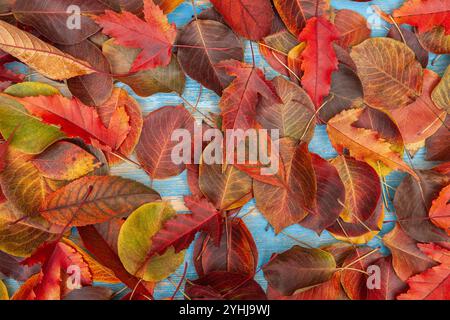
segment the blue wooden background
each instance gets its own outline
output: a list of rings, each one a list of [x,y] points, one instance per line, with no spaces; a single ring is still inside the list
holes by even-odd
[[[320,237],[312,231],[297,225],[285,229],[283,234],[276,236],[266,221],[256,208],[254,199],[243,208],[240,214],[254,237],[259,253],[259,267],[267,262],[274,252],[282,252],[297,244],[305,243],[313,247],[317,247],[337,242],[326,230]],[[186,172],[179,176],[171,179],[160,181],[153,181],[152,187],[159,192],[164,199],[169,200],[177,211],[182,212],[186,211],[183,202],[183,196],[190,193],[187,183]],[[369,5],[376,5],[389,13],[402,4],[404,0],[374,0],[370,2],[354,2],[347,0],[331,0],[332,6],[336,9],[350,9],[358,12],[368,18],[374,14]],[[184,102],[175,94],[157,94],[148,98],[137,97],[128,87],[124,86],[140,103],[145,114],[164,106],[180,104]],[[324,126],[318,126],[309,149],[327,159],[333,158],[337,155],[330,143]],[[180,29],[192,19],[194,11],[191,1],[187,0],[168,16],[170,21],[175,23]],[[124,164],[112,169],[112,174],[134,179],[147,185],[151,184],[149,177],[142,171],[128,164]],[[155,295],[157,299],[170,297],[181,278],[184,267],[180,267],[178,271],[167,280],[160,283],[156,288]],[[198,107],[204,114],[210,112],[219,112],[218,104],[219,98],[214,92],[204,89]],[[201,86],[192,79],[188,79],[184,93],[184,97],[194,105],[197,100]],[[429,168],[435,164],[424,161],[424,150],[422,149],[411,159],[405,157],[405,161],[417,169]],[[380,234],[367,244],[373,247],[382,247],[382,252],[389,255],[389,251],[382,245],[381,237],[392,229],[394,224],[390,222],[385,224]],[[431,63],[436,56],[431,54],[429,68],[442,75],[444,70],[450,62],[450,55],[440,57],[433,67]],[[257,52],[255,58],[257,66],[264,70],[269,79],[278,75],[264,60]],[[192,261],[192,248],[190,248],[186,256],[186,260],[189,264],[187,272],[187,279],[196,279],[197,277]],[[393,173],[387,177],[387,183],[394,188],[398,186],[404,176],[400,173]],[[210,6],[209,1],[201,0],[196,0],[197,13]],[[385,36],[387,32],[385,28],[375,28],[371,31],[373,37]],[[391,203],[386,212],[385,221],[396,220]],[[256,280],[265,288],[267,284],[261,271],[256,274]],[[11,294],[15,291],[19,284],[10,280],[6,282]],[[252,58],[249,43],[247,41],[246,61],[252,63]],[[123,285],[117,285],[112,287],[116,291],[123,289]],[[183,295],[179,293],[176,299],[183,299]],[[389,194],[388,198],[394,196],[391,189]],[[126,289],[117,298],[126,293]],[[386,23],[382,22],[385,27],[389,27]]]

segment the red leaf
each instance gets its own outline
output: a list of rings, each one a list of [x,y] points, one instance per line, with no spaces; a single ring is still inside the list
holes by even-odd
[[[80,278],[82,286],[90,285],[92,281],[91,273],[87,264],[79,253],[73,248],[61,242],[51,242],[43,245],[30,257],[22,262],[24,265],[31,266],[39,263],[43,265],[40,274],[38,283],[33,289],[36,300],[61,300],[65,294],[71,291],[71,290],[64,281],[69,275],[69,267],[76,266],[81,270]]]
[[[152,239],[152,247],[150,251],[149,256],[157,254],[161,255],[170,247],[174,246],[176,254],[188,247],[194,239],[196,233],[203,230],[209,234],[215,241],[216,245],[220,244],[222,226],[221,223],[221,213],[205,198],[198,198],[190,196],[185,196],[185,205],[191,210],[192,214],[181,214],[166,222],[163,227]]]
[[[418,275],[411,277],[407,282],[410,288],[409,288],[408,292],[397,297],[398,300],[450,300],[450,251],[440,247],[433,243],[430,244],[417,244],[421,251],[434,260],[441,263],[441,264],[425,271]]]
[[[436,26],[442,25],[445,29],[446,34],[450,34],[450,0],[409,0],[403,4],[403,6],[393,12],[393,16],[398,24],[409,24],[417,27],[420,34],[431,30]]]
[[[237,77],[226,90],[224,90],[220,103],[223,119],[223,129],[241,129],[245,130],[256,127],[256,107],[258,103],[258,94],[275,103],[283,103],[278,96],[275,89],[271,83],[265,79],[264,73],[260,70],[240,61],[232,60],[227,60],[218,64],[217,67],[225,70],[228,74]]]
[[[106,151],[117,150],[122,144],[126,138],[130,130],[129,121],[129,117],[123,107],[117,108],[111,117],[108,128],[105,127],[98,114],[95,108],[86,106],[77,99],[68,99],[58,94],[53,96],[46,96],[17,98],[30,113],[41,118],[45,123],[60,126],[62,131],[70,137],[81,137],[87,144],[92,144]]]
[[[105,14],[94,18],[97,23],[103,27],[103,33],[115,38],[115,43],[128,47],[142,49],[133,64],[130,71],[131,73],[143,70],[151,69],[160,66],[167,66],[171,60],[171,51],[176,38],[176,29],[175,25],[171,25],[161,9],[150,0],[144,0],[144,11],[145,21],[126,11],[120,14],[107,10]]]
[[[215,8],[224,18],[224,19],[231,28],[239,34],[251,40],[259,40],[265,36],[268,35],[271,30],[274,13],[269,0],[211,0],[211,2]]]
[[[339,34],[335,26],[323,17],[314,17],[309,19],[305,27],[299,37],[299,41],[306,41],[307,45],[301,55],[303,60],[302,67],[304,74],[302,78],[302,85],[310,96],[317,109],[322,104],[323,98],[329,94],[331,85],[331,76],[333,71],[338,69],[338,60],[335,53],[332,42],[339,39]]]
[[[153,284],[141,280],[135,277],[126,271],[117,254],[117,234],[113,234],[119,232],[121,225],[117,220],[112,220],[105,224],[101,224],[82,227],[78,227],[77,229],[85,247],[101,264],[113,271],[114,275],[118,278],[131,289],[135,290],[136,296],[146,295],[147,296],[151,296],[153,292]],[[108,231],[112,230],[113,235],[106,234],[102,232],[106,227]],[[112,241],[108,241],[110,237],[115,239]]]

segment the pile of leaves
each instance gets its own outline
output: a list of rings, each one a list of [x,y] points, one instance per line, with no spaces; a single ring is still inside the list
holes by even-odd
[[[131,290],[123,299],[154,299],[154,286],[174,273],[182,265],[195,264],[198,279],[182,279],[171,298],[179,291],[190,299],[450,299],[450,190],[449,103],[450,67],[442,77],[427,68],[429,53],[450,54],[450,0],[408,0],[391,14],[377,11],[391,26],[387,36],[373,39],[365,18],[352,10],[334,10],[326,0],[211,0],[212,7],[194,16],[191,22],[179,30],[166,17],[182,0],[14,0],[0,0],[0,227],[0,275],[23,283],[11,299],[112,299],[113,293],[99,284],[123,283]],[[182,165],[171,162],[174,129],[192,129],[195,117],[204,119],[203,126],[219,129],[280,129],[280,167],[277,175],[265,176],[253,165]],[[323,248],[295,246],[258,266],[258,251],[253,237],[238,213],[253,197],[259,210],[277,234],[295,223],[321,234],[326,230],[340,242]],[[140,105],[118,82],[127,84],[137,96],[146,97],[163,92],[182,96],[187,76],[220,96],[220,114],[201,114],[196,105],[166,106],[143,117]],[[187,170],[191,194],[184,197],[189,214],[179,213],[153,189],[136,181],[110,175],[110,167],[124,162],[133,163],[153,180],[174,177]],[[394,170],[406,174],[392,199],[397,220],[395,228],[381,239],[393,255],[386,256],[365,244],[380,233],[391,188],[384,178]],[[316,125],[325,125],[332,145],[340,155],[333,159],[324,159],[308,150]],[[271,80],[255,64],[243,62],[245,45],[259,51],[279,76]],[[403,160],[425,146],[427,160],[436,161],[436,167],[417,171]],[[81,7],[81,28],[68,29],[69,5]],[[8,68],[10,62],[20,62],[28,66],[38,83]],[[370,265],[380,267],[381,280],[374,290],[367,285]],[[269,286],[266,291],[253,277],[262,270]],[[185,251],[193,243],[194,260],[185,262]],[[9,298],[4,285],[0,280],[0,298]]]

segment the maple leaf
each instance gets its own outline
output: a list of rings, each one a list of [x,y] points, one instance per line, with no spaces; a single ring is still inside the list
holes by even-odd
[[[23,265],[31,266],[42,263],[42,267],[37,284],[33,289],[35,296],[35,300],[59,300],[67,293],[71,291],[67,286],[66,280],[69,275],[69,267],[77,266],[80,271],[80,285],[84,286],[92,284],[92,277],[88,265],[83,258],[80,253],[73,248],[61,242],[46,243],[39,247],[33,255],[22,262]]]
[[[225,60],[215,66],[220,69],[224,69],[229,75],[236,77],[228,88],[224,90],[220,103],[223,119],[223,129],[240,129],[245,130],[256,127],[256,107],[258,103],[258,94],[274,103],[282,103],[282,102],[271,82],[266,80],[264,74],[261,70],[242,62],[234,60]]]
[[[395,170],[400,170],[409,173],[418,180],[417,174],[403,161],[398,153],[392,150],[392,144],[383,139],[377,131],[363,128],[358,128],[352,125],[360,118],[365,109],[350,109],[342,112],[333,118],[328,122],[327,131],[331,141],[336,150],[341,154],[344,148],[350,150],[350,155],[356,159],[362,161],[379,161],[391,168]]]
[[[331,78],[332,72],[338,69],[338,61],[333,46],[333,41],[339,40],[340,36],[335,26],[323,17],[313,17],[307,21],[307,24],[299,36],[299,41],[306,41],[306,46],[301,55],[303,61],[301,67],[304,73],[301,81],[303,88],[307,91],[317,108],[322,104],[323,98],[329,94],[331,86]]]
[[[146,22],[129,12],[117,13],[107,10],[104,15],[93,18],[103,29],[103,33],[115,38],[116,43],[127,47],[143,49],[136,58],[129,72],[131,73],[154,68],[161,66],[167,66],[171,60],[171,52],[177,34],[175,25],[171,25],[161,9],[150,0],[144,0],[144,13]]]
[[[450,300],[450,251],[443,248],[433,243],[429,244],[418,244],[419,249],[428,256],[434,260],[440,263],[440,265],[431,268],[423,272],[408,279],[407,282],[410,288],[406,293],[402,294],[397,297],[398,300]]]
[[[85,105],[76,98],[69,99],[59,95],[41,96],[35,97],[15,98],[33,115],[41,118],[45,123],[60,126],[62,131],[69,137],[80,137],[87,143],[100,148],[105,151],[111,151],[118,150],[126,138],[130,130],[129,117],[123,107],[117,108],[111,117],[108,128],[105,127],[95,108],[89,107]]]
[[[185,205],[191,210],[192,214],[182,214],[178,215],[173,219],[168,220],[163,227],[152,239],[152,246],[148,256],[152,256],[156,254],[162,255],[168,248],[174,246],[176,254],[177,253],[187,248],[194,239],[196,233],[200,231],[204,231],[211,235],[217,245],[220,243],[222,227],[221,220],[221,214],[206,198],[202,198],[190,196],[185,196]]]
[[[417,27],[419,33],[430,31],[436,26],[444,26],[446,35],[450,33],[450,0],[410,0],[406,2],[399,8],[394,11],[392,15],[395,20],[398,24],[409,24]]]

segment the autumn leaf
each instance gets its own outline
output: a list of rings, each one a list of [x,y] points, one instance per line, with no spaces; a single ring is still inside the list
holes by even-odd
[[[393,230],[383,237],[383,243],[390,249],[392,256],[392,261],[393,267],[397,275],[404,281],[414,275],[422,272],[434,266],[435,264],[432,259],[431,259],[421,252],[417,246],[418,242],[410,237],[402,229],[397,222]]]
[[[143,119],[140,105],[138,103],[133,97],[129,95],[127,91],[121,88],[114,88],[111,97],[102,105],[96,107],[99,116],[105,126],[110,128],[112,122],[115,121],[115,113],[123,107],[129,118],[130,131],[125,139],[118,149],[121,157],[127,157],[131,155],[137,145],[142,132],[143,123]],[[105,153],[109,164],[112,165],[122,162],[120,158],[111,153]]]
[[[339,39],[339,33],[334,25],[322,17],[314,17],[309,19],[305,27],[299,36],[299,41],[306,41],[307,44],[301,55],[302,59],[302,63],[301,68],[304,73],[301,82],[303,87],[309,94],[317,109],[321,106],[324,97],[328,95],[330,90],[331,78],[332,72],[338,69],[338,61],[332,45],[332,42]]]
[[[156,255],[162,255],[170,247],[174,247],[176,254],[188,248],[193,241],[196,234],[200,231],[207,232],[213,239],[216,246],[220,243],[222,228],[221,213],[205,198],[198,198],[187,196],[184,198],[186,206],[190,209],[192,213],[179,215],[165,222],[161,230],[152,237],[152,246],[148,255],[150,257]]]
[[[351,10],[344,9],[338,11],[334,19],[334,23],[338,32],[341,38],[335,42],[344,48],[351,47],[357,45],[370,37],[372,31],[369,29],[367,20],[361,15],[356,12]]]
[[[70,267],[76,266],[80,272],[80,285],[84,286],[92,284],[92,278],[88,266],[79,253],[71,247],[60,242],[51,242],[43,245],[30,257],[24,260],[23,264],[30,266],[40,263],[43,266],[39,276],[39,283],[31,289],[35,295],[35,300],[61,300],[64,295],[72,290],[64,280],[69,276]]]
[[[421,95],[423,82],[422,69],[421,65],[415,58],[415,54],[407,45],[395,40],[387,38],[371,38],[352,48],[351,55],[357,66],[357,71],[364,87],[365,101],[369,106],[387,110],[391,110],[411,104]]]
[[[40,214],[46,219],[57,225],[84,226],[104,222],[116,217],[123,217],[128,215],[145,203],[155,201],[160,199],[159,195],[153,190],[137,182],[119,177],[105,176],[106,177],[92,176],[79,179],[47,196],[40,210]]]
[[[80,137],[86,142],[107,151],[117,151],[125,140],[130,131],[129,118],[124,107],[117,108],[112,115],[108,128],[104,125],[95,108],[86,106],[76,98],[70,99],[57,95],[52,96],[45,96],[18,98],[17,99],[30,113],[42,119],[45,123],[59,126],[64,133],[70,137]]]
[[[107,9],[104,15],[93,18],[103,29],[104,33],[114,38],[116,43],[127,47],[143,49],[142,50],[132,65],[130,72],[136,72],[162,66],[167,66],[171,60],[171,52],[176,36],[176,30],[175,26],[170,24],[161,9],[150,0],[144,0],[144,11],[145,21],[128,12],[116,13]]]
[[[313,249],[303,248],[299,246],[294,246],[289,250],[277,255],[267,264],[263,267],[264,275],[271,287],[275,289],[283,295],[289,296],[299,290],[314,286],[322,283],[331,279],[332,275],[336,272],[336,263],[333,256],[329,253],[320,249]]]
[[[398,24],[409,24],[417,27],[420,33],[430,31],[433,27],[442,25],[446,29],[446,34],[450,34],[450,10],[449,12],[450,2],[447,0],[408,0],[399,8],[395,10],[392,15],[395,20]]]
[[[450,146],[447,142],[450,138],[450,129],[449,131],[450,123],[450,117],[448,114],[443,124],[441,127],[436,133],[426,140],[426,160],[431,161],[450,161]]]
[[[362,128],[358,128],[354,126],[365,109],[351,109],[340,113],[328,122],[327,130],[331,141],[336,150],[341,153],[344,148],[349,150],[351,156],[360,161],[378,161],[395,170],[401,170],[409,173],[415,177],[417,177],[416,173],[403,161],[398,153],[392,150],[392,144],[379,137],[379,133],[373,130]]]
[[[410,30],[403,27],[392,26],[389,31],[387,35],[388,37],[396,40],[400,42],[403,42],[410,48],[414,51],[416,58],[421,64],[423,68],[427,67],[429,60],[429,56],[428,52],[424,48],[419,40],[420,34],[419,36],[414,32]]]
[[[316,201],[317,183],[311,157],[307,150],[307,146],[305,143],[297,145],[295,141],[288,138],[284,138],[280,140],[280,157],[285,167],[286,177],[286,188],[271,185],[258,181],[254,180],[254,194],[257,207],[272,226],[277,234],[285,228],[293,224],[298,223],[304,219],[310,212],[314,212]]]
[[[177,55],[179,62],[183,69],[190,77],[199,82],[204,86],[220,95],[227,86],[232,82],[233,78],[216,65],[222,61],[233,59],[233,60],[242,61],[244,57],[243,42],[225,25],[217,21],[205,20],[194,20],[181,31],[177,39],[178,50]]]
[[[435,225],[443,229],[450,235],[450,217],[449,213],[450,209],[450,185],[442,189],[438,196],[432,203],[429,213],[431,220]]]
[[[432,170],[418,171],[419,179],[415,179],[411,176],[406,176],[397,189],[394,200],[394,206],[402,229],[411,237],[420,242],[432,242],[447,241],[450,239],[445,231],[435,226],[430,220],[428,214],[433,200],[437,198],[442,188],[449,184],[450,177]]]
[[[144,205],[131,214],[123,225],[120,232],[118,242],[118,254],[125,268],[130,274],[147,281],[160,281],[166,278],[175,271],[184,260],[185,250],[175,254],[175,250],[172,246],[163,255],[149,256],[153,243],[151,239],[161,230],[166,222],[175,217],[176,213],[169,203],[161,202],[155,202]]]
[[[0,21],[0,49],[10,54],[29,66],[35,69],[49,78],[56,80],[64,80],[78,76],[90,74],[94,72],[93,68],[87,62],[75,58],[65,53],[41,40],[29,33],[19,29],[3,21]]]
[[[305,91],[298,86],[281,77],[277,77],[271,81],[277,94],[281,99],[283,103],[273,103],[270,99],[261,98],[256,110],[256,119],[262,127],[269,130],[278,129],[281,138],[288,137],[299,141],[301,140],[305,142],[310,140],[313,134],[315,125],[314,116],[314,106],[311,100]]]
[[[200,277],[212,272],[219,271],[224,271],[245,274],[252,276],[256,271],[258,263],[258,251],[254,240],[250,232],[243,221],[238,218],[226,221],[225,231],[222,235],[219,246],[216,246],[216,241],[207,233],[203,232],[195,242],[194,257],[195,268]]]
[[[324,229],[328,228],[334,224],[343,210],[342,203],[346,203],[346,188],[337,169],[330,163],[316,154],[311,153],[312,163],[316,177],[317,185],[317,193],[316,198],[317,206],[314,212],[305,217],[300,223],[304,227],[314,230],[318,234],[322,233]]]
[[[193,281],[190,281],[186,284],[185,293],[194,300],[263,300],[267,299],[262,287],[256,281],[245,274],[217,271],[208,274]]]
[[[435,244],[419,244],[419,249],[429,257],[440,263],[439,265],[431,268],[418,275],[414,276],[407,280],[410,289],[404,294],[399,295],[396,299],[401,300],[450,300],[450,251],[443,248]]]
[[[225,71],[230,75],[236,77],[230,85],[224,91],[219,105],[222,111],[223,120],[222,125],[222,129],[239,129],[246,130],[251,128],[255,128],[256,124],[255,115],[256,117],[256,109],[258,101],[258,94],[273,102],[281,102],[273,86],[265,77],[263,71],[245,63],[234,60],[226,60],[215,66]]]
[[[38,169],[42,175],[48,178],[56,180],[75,180],[90,173],[102,165],[96,157],[83,149],[71,143],[64,141],[55,143],[41,154],[30,160]]]
[[[221,14],[228,25],[239,34],[251,40],[259,40],[265,36],[267,36],[271,29],[273,18],[274,20],[274,14],[269,0],[210,0],[216,10]]]
[[[291,33],[297,36],[301,33],[303,29],[306,25],[308,19],[321,16],[326,16],[330,8],[329,0],[274,0],[274,4],[281,18]]]
[[[432,99],[438,107],[450,113],[450,93],[449,95],[450,87],[450,67],[447,67],[445,73],[440,82],[435,88],[432,93]]]
[[[392,110],[391,115],[398,126],[403,138],[405,144],[409,144],[421,142],[434,134],[444,123],[446,112],[435,105],[431,98],[431,93],[439,82],[439,75],[428,69],[424,70],[423,90],[422,94],[416,101],[409,105],[404,107]]]
[[[406,291],[407,286],[396,274],[392,266],[392,257],[383,257],[373,262],[373,266],[379,267],[380,273],[382,275],[379,288],[375,287],[368,290],[367,296],[367,300],[394,300],[397,295],[405,291]]]
[[[180,143],[171,138],[175,130],[187,130],[192,133],[194,129],[194,119],[184,106],[180,105],[175,107],[167,106],[159,109],[151,113],[145,117],[141,137],[136,148],[138,160],[149,175],[154,179],[164,179],[178,175],[185,170],[185,163],[175,164],[172,158],[172,154],[175,147]]]
[[[48,39],[55,43],[66,45],[73,45],[81,42],[100,30],[100,27],[88,16],[102,13],[109,8],[103,1],[96,0],[87,2],[82,0],[64,0],[40,1],[16,0],[12,9],[12,12],[17,20],[25,25],[32,26]],[[67,28],[72,12],[67,10],[72,4],[80,8],[80,22],[83,28]]]
[[[357,238],[367,234],[368,237],[373,238],[379,231],[379,221],[383,211],[380,207],[381,197],[381,187],[378,175],[375,170],[366,163],[347,156],[340,156],[332,160],[331,164],[336,168],[341,179],[345,187],[345,193],[344,202],[337,204],[340,209],[339,220],[334,223],[328,230],[334,235],[339,236],[340,240],[355,242]],[[364,236],[362,242],[367,242]]]
[[[117,241],[122,224],[117,220],[111,220],[109,222],[92,226],[79,227],[77,228],[84,245],[94,257],[106,267],[113,272],[115,276],[131,289],[135,289],[138,296],[141,295],[151,296],[154,286],[152,283],[144,282],[127,272],[121,262],[118,256]]]
[[[252,198],[252,179],[245,173],[239,170],[234,166],[228,164],[224,170],[222,164],[207,164],[203,161],[200,165],[199,174],[199,187],[204,196],[208,198],[215,207],[220,210],[230,210],[242,207],[245,204]]]
[[[67,80],[67,85],[70,92],[85,104],[91,106],[98,106],[103,104],[110,98],[114,87],[110,64],[102,52],[96,45],[86,39],[85,41],[74,45],[64,46],[59,46],[60,49],[76,58],[84,59],[91,65],[92,65],[96,72],[85,76],[77,77]]]
[[[429,31],[424,33],[418,34],[418,39],[421,45],[427,50],[433,53],[438,54],[446,54],[450,53],[450,35],[445,34],[445,29],[442,27],[436,27]]]

